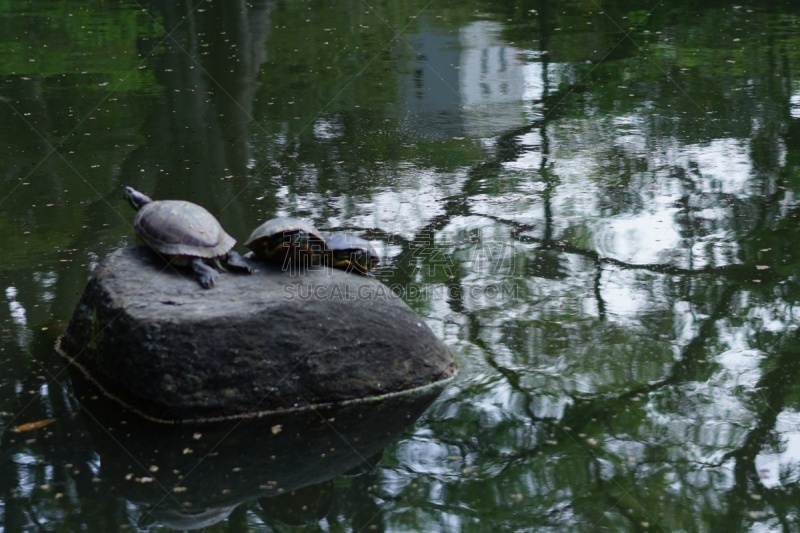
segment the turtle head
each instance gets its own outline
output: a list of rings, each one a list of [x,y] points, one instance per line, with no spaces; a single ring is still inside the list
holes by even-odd
[[[123,197],[131,204],[134,209],[138,211],[142,207],[148,203],[152,202],[151,198],[144,194],[136,190],[129,186],[125,186]]]
[[[356,250],[351,252],[349,261],[350,265],[362,273],[367,273],[372,269],[380,262],[374,250],[370,246],[369,250]]]

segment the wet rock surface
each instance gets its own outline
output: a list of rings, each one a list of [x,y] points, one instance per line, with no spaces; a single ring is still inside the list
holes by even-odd
[[[413,310],[376,279],[321,267],[294,274],[259,261],[249,261],[256,271],[253,275],[224,273],[213,290],[201,289],[190,270],[171,267],[145,247],[135,246],[115,251],[96,268],[58,345],[60,353],[110,397],[144,417],[163,422],[190,422],[254,416],[270,412],[300,410],[319,405],[351,403],[416,391],[452,378],[456,370],[450,352]]]

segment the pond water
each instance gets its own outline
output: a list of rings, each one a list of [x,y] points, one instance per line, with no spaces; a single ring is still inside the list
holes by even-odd
[[[389,1],[89,2],[0,0],[0,362],[0,523],[6,532],[205,529],[209,531],[800,531],[800,283],[800,178],[800,6],[797,2],[579,1]],[[196,434],[133,443],[80,402],[54,347],[94,266],[113,250],[133,243],[132,212],[121,196],[126,184],[159,198],[185,198],[206,206],[241,243],[259,222],[277,214],[302,217],[324,230],[344,230],[370,239],[382,258],[375,275],[404,298],[449,346],[460,374],[422,415],[358,467],[271,498],[254,496],[179,512],[181,480],[217,491],[223,470],[255,468],[248,459],[203,470],[187,450]],[[177,482],[142,457],[159,452],[186,463]],[[348,444],[345,432],[322,439],[311,430],[309,453]],[[221,457],[216,444],[206,445],[204,457]]]

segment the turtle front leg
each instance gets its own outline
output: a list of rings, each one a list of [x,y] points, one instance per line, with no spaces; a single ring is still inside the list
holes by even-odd
[[[214,286],[219,275],[216,270],[209,266],[200,258],[193,258],[191,262],[191,267],[197,276],[199,282],[204,288],[209,289]]]
[[[230,251],[227,255],[225,259],[225,263],[230,267],[236,270],[242,271],[252,275],[252,269],[248,263],[243,259],[241,255],[234,251]]]

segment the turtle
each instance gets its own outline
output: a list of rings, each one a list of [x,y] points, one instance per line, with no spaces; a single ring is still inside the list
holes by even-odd
[[[356,271],[366,275],[373,267],[379,263],[378,254],[368,241],[360,237],[354,235],[342,233],[336,233],[329,235],[326,239],[326,243],[327,251],[326,258],[330,266],[348,271]]]
[[[232,249],[236,243],[235,239],[226,233],[216,218],[204,208],[191,202],[179,200],[166,200],[154,201],[146,195],[130,187],[124,187],[124,198],[138,211],[133,223],[137,237],[149,247],[173,265],[191,267],[202,287],[207,289],[215,286],[218,276],[216,269],[225,270],[222,261],[234,269],[252,274],[250,266]]]
[[[284,268],[290,263],[296,264],[302,262],[305,267],[322,264],[324,254],[326,250],[325,240],[317,229],[308,222],[293,217],[281,217],[268,220],[256,228],[245,242],[245,246],[251,249],[253,257],[277,263],[281,263]]]

